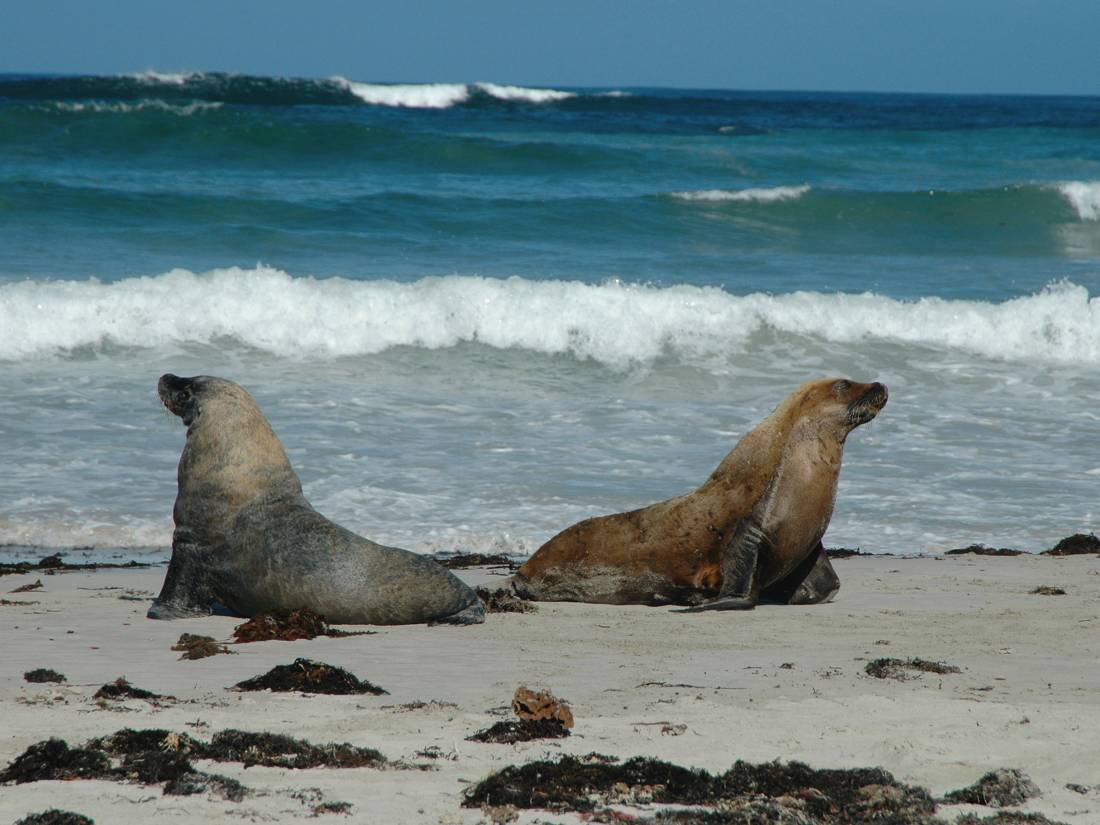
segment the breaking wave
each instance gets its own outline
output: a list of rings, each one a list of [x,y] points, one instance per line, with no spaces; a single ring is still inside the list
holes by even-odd
[[[15,360],[115,348],[158,348],[190,343],[224,344],[226,340],[291,359],[320,359],[376,353],[400,346],[440,349],[471,342],[494,348],[569,355],[622,369],[668,356],[703,365],[744,352],[752,335],[766,330],[836,343],[886,342],[941,348],[990,359],[1085,364],[1100,364],[1100,298],[1090,297],[1086,288],[1062,280],[1033,295],[997,303],[936,298],[902,301],[871,293],[731,294],[716,287],[628,285],[455,276],[426,278],[412,283],[295,277],[271,267],[229,268],[198,274],[185,270],[109,283],[96,281],[16,282],[0,286],[0,314],[7,330],[0,342],[0,359]]]
[[[1086,221],[1100,221],[1100,181],[1087,182],[1071,181],[1059,185],[1058,190],[1074,208],[1081,220]]]

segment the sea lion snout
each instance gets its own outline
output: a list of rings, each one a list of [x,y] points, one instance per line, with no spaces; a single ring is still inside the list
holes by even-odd
[[[884,407],[888,399],[888,388],[883,384],[875,381],[863,394],[860,399],[862,403],[880,410]]]
[[[861,394],[848,405],[848,420],[854,427],[869,422],[879,413],[888,401],[888,389],[883,383],[875,382],[867,386]]]

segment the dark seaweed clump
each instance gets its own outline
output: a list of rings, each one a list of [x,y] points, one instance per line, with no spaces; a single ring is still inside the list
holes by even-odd
[[[1075,534],[1059,541],[1052,549],[1046,551],[1041,555],[1059,556],[1100,553],[1100,538],[1091,534]]]
[[[958,673],[962,672],[957,666],[916,658],[905,660],[893,658],[879,658],[868,663],[865,667],[865,672],[872,677],[883,679],[888,678],[903,680],[909,678],[908,671],[929,672],[940,674]]]
[[[66,677],[62,674],[54,670],[43,668],[38,668],[25,672],[23,675],[24,680],[29,683],[62,683],[66,681]]]
[[[487,613],[529,613],[536,612],[537,608],[534,603],[522,599],[504,587],[493,591],[481,586],[475,588],[475,592]]]
[[[18,562],[11,564],[0,564],[0,576],[16,574],[24,574],[34,571],[44,571],[51,575],[56,572],[91,571],[102,569],[113,569],[150,568],[150,564],[137,562],[132,560],[125,563],[81,563],[73,564],[64,561],[60,553],[47,556],[36,562]]]
[[[278,692],[298,691],[303,693],[344,695],[368,693],[374,695],[389,694],[386,690],[367,681],[362,681],[347,671],[331,665],[299,657],[291,665],[280,665],[264,674],[238,683],[234,688],[244,691],[270,690]]]
[[[460,569],[478,566],[504,566],[512,570],[517,569],[518,565],[507,556],[503,554],[493,554],[471,553],[469,554],[458,554],[451,556],[437,559],[441,565],[450,569]]]
[[[190,771],[182,774],[166,783],[163,790],[165,795],[176,795],[183,796],[207,793],[214,793],[230,801],[239,802],[247,795],[248,789],[237,781],[231,778],[216,774],[212,774],[196,771]]]
[[[957,819],[955,825],[1067,825],[1063,822],[1051,820],[1041,814],[1035,813],[1014,812],[1000,811],[993,815],[981,818],[976,814],[971,813],[963,815]]]
[[[347,743],[318,746],[288,736],[265,733],[256,733],[234,730],[227,730],[215,734],[209,745],[203,748],[202,757],[215,760],[241,762],[247,767],[254,765],[300,769],[320,767],[351,768],[385,766],[389,761],[376,749],[355,747]]]
[[[180,660],[195,660],[219,654],[234,654],[224,645],[219,643],[212,637],[193,634],[182,633],[176,644],[172,646],[171,650],[181,652]]]
[[[160,695],[144,689],[133,686],[122,676],[113,682],[105,684],[93,695],[95,699],[133,699],[156,700],[174,698]]]
[[[488,743],[511,744],[539,739],[560,738],[568,737],[571,733],[558,719],[546,718],[537,720],[519,719],[499,722],[484,730],[479,731],[466,739],[469,741]]]
[[[934,813],[934,802],[925,790],[902,785],[888,773],[879,769],[815,770],[799,762],[754,765],[740,761],[721,776],[639,756],[622,763],[595,755],[583,758],[563,756],[557,762],[541,761],[506,768],[471,788],[463,804],[468,807],[510,805],[517,808],[541,808],[557,811],[592,812],[597,806],[614,803],[641,804],[722,805],[720,812],[672,814],[666,822],[782,823],[902,823]],[[761,811],[762,803],[771,810],[772,816]],[[755,811],[753,819],[742,815]]]
[[[1007,548],[994,548],[979,544],[975,544],[964,548],[953,549],[946,551],[946,555],[955,555],[970,554],[992,556],[1014,556],[1025,555],[1024,551]]]
[[[859,548],[852,549],[850,548],[828,548],[824,551],[829,559],[844,559],[853,557],[874,555],[876,554],[866,553]]]
[[[1028,592],[1031,594],[1046,595],[1066,595],[1066,591],[1063,589],[1058,587],[1046,585],[1041,585]]]
[[[947,802],[977,804],[998,808],[1019,804],[1040,794],[1038,787],[1033,783],[1027,775],[1018,770],[1002,768],[985,774],[973,785],[947,793],[944,798]]]
[[[58,809],[50,809],[43,812],[29,815],[17,821],[14,825],[94,825],[94,821],[84,815]]]
[[[0,773],[0,784],[14,783],[19,784],[42,780],[65,780],[87,778],[102,778],[112,772],[110,760],[101,752],[84,748],[71,749],[64,740],[52,738],[30,746]]]
[[[351,803],[340,801],[325,801],[316,805],[311,808],[311,813],[315,816],[330,813],[350,814],[353,807]]]
[[[200,752],[205,745],[185,734],[179,734],[163,729],[147,729],[137,730],[126,728],[110,735],[89,740],[86,747],[118,757],[128,756],[152,751],[169,750],[195,754]]]
[[[391,764],[378,750],[356,747],[347,743],[318,745],[281,735],[230,730],[217,733],[208,744],[188,736],[161,729],[122,729],[111,735],[90,740],[82,748],[71,748],[61,739],[52,739],[32,745],[0,774],[0,784],[10,783],[19,784],[43,780],[100,779],[152,785],[164,783],[164,794],[179,795],[214,792],[229,800],[240,801],[248,790],[234,779],[196,771],[190,760],[198,759],[289,768],[379,768]]]
[[[23,783],[46,780],[98,779],[153,784],[168,783],[164,793],[176,793],[171,788],[174,783],[179,786],[193,786],[216,791],[226,798],[235,801],[241,800],[246,792],[242,785],[228,778],[203,774],[195,770],[184,750],[167,747],[169,733],[165,731],[136,731],[124,730],[111,737],[89,741],[84,748],[70,748],[64,740],[52,739],[32,745],[0,774],[0,783]],[[121,764],[116,767],[101,747],[116,746],[115,755],[121,755]]]

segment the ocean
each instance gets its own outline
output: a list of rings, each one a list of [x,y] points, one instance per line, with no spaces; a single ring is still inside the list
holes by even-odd
[[[322,513],[374,540],[423,552],[501,552],[523,556],[576,520],[670,498],[701,483],[741,436],[803,380],[832,375],[887,383],[891,400],[879,418],[850,437],[827,545],[912,555],[980,543],[1038,551],[1100,524],[1100,98],[795,93],[640,88],[540,89],[494,84],[369,84],[350,80],[146,73],[131,76],[0,76],[0,558],[167,558],[183,426],[158,403],[154,384],[161,373],[219,375],[248,387],[283,441],[309,498]]]

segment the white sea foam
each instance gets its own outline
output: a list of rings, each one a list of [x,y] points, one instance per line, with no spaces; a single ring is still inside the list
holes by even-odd
[[[1086,364],[1100,364],[1100,298],[1090,298],[1086,288],[1062,281],[1032,296],[997,303],[926,298],[910,303],[873,294],[813,293],[732,295],[718,288],[641,286],[455,276],[427,278],[413,283],[300,278],[261,265],[254,269],[219,269],[201,275],[179,269],[163,275],[103,283],[97,281],[17,282],[0,285],[0,358],[14,360],[106,345],[153,348],[228,338],[285,358],[306,359],[375,353],[397,346],[443,348],[466,342],[552,354],[566,353],[622,369],[667,354],[700,363],[742,352],[750,335],[765,329],[841,343],[878,341],[928,345],[994,359]]]
[[[486,83],[478,83],[473,87],[466,84],[380,84],[355,82],[339,76],[333,76],[330,81],[348,90],[362,101],[374,105],[416,108],[446,108],[468,102],[474,87],[492,97],[505,101],[539,103],[553,102],[575,97],[574,93],[550,89],[544,89]]]
[[[554,102],[576,97],[575,93],[549,89],[542,89],[484,83],[477,83],[477,87],[482,91],[496,98],[503,100],[536,103]]]
[[[1070,181],[1059,185],[1058,190],[1070,203],[1076,211],[1080,219],[1086,221],[1100,221],[1100,181],[1083,182],[1079,181]]]
[[[344,87],[367,104],[414,108],[446,108],[465,102],[469,97],[469,87],[465,84],[378,84],[354,82],[342,77],[336,76],[331,78],[332,82]]]
[[[183,85],[192,79],[201,75],[201,72],[191,72],[163,73],[150,70],[143,72],[130,74],[126,76],[139,81],[154,84],[160,84]]]
[[[810,191],[810,186],[806,185],[799,186],[783,186],[768,188],[753,188],[738,190],[724,190],[720,189],[674,192],[670,196],[680,200],[693,201],[720,202],[746,202],[769,203],[796,200]]]
[[[220,102],[196,101],[185,103],[173,103],[157,99],[150,99],[132,103],[99,101],[79,102],[58,101],[51,104],[56,110],[74,112],[117,113],[123,114],[141,111],[152,110],[185,116],[189,116],[201,112],[219,109],[224,105]]]
[[[53,514],[19,512],[21,508],[13,505],[11,515],[0,514],[0,548],[7,545],[47,548],[113,548],[133,550],[144,550],[169,547],[173,530],[171,519],[167,517],[154,521],[131,517],[119,517],[117,513],[97,512],[78,512],[72,508]]]

